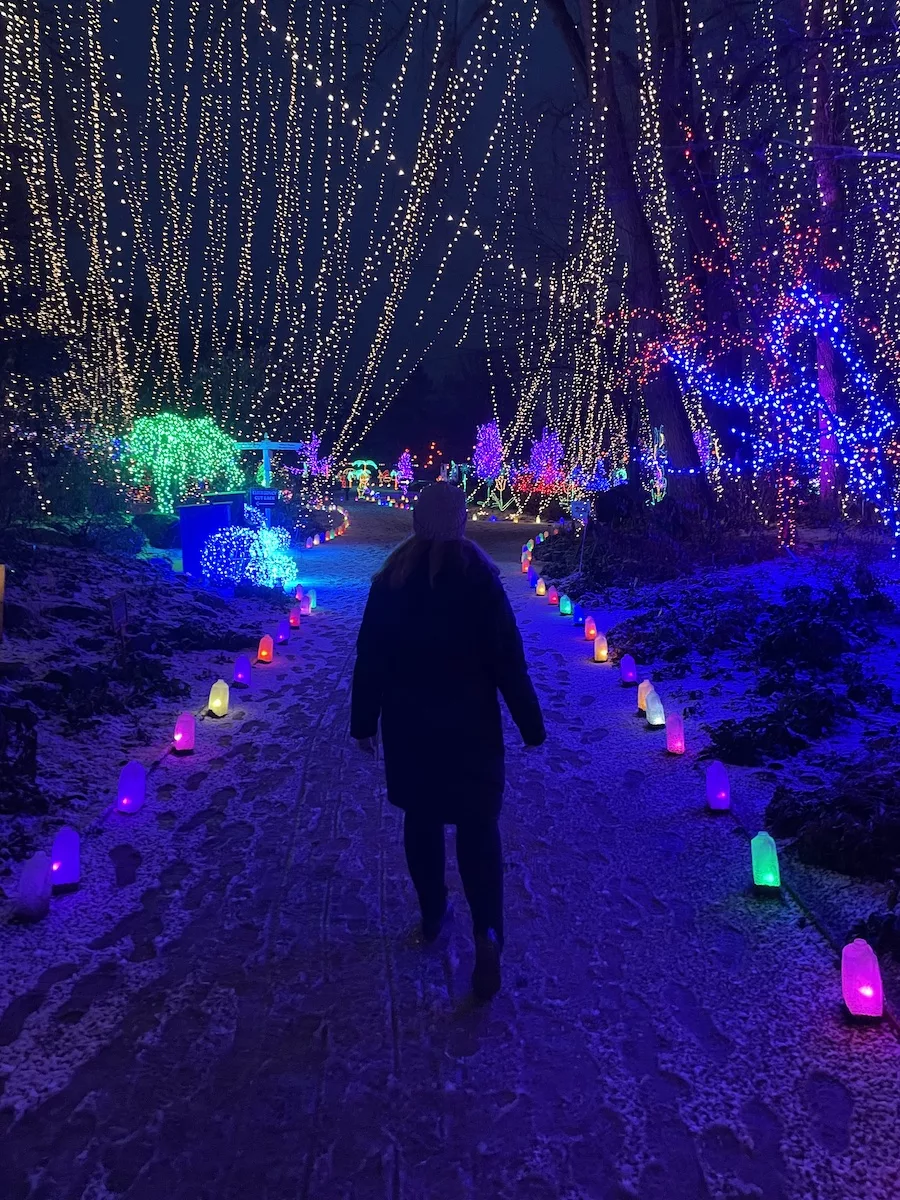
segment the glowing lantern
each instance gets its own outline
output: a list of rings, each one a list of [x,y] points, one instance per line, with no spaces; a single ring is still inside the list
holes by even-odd
[[[673,713],[668,716],[666,724],[667,736],[667,751],[671,754],[680,755],[685,752],[684,723],[681,714]]]
[[[308,550],[313,548],[313,540],[311,537],[307,537],[305,544],[305,548]]]
[[[620,670],[621,680],[624,685],[629,686],[636,684],[637,680],[636,664],[632,656],[628,655],[624,655],[620,662]]]
[[[301,611],[299,605],[291,608],[289,615],[289,624],[291,628],[298,629],[300,626]]]
[[[146,796],[146,771],[142,763],[133,760],[125,765],[120,772],[118,783],[116,807],[118,811],[132,813],[137,811],[143,806]]]
[[[318,547],[321,543],[321,539],[319,534],[316,534],[313,538],[313,545]]]
[[[586,619],[583,606],[574,603],[572,612],[573,624],[579,627],[584,627]]]
[[[593,657],[594,661],[604,663],[608,661],[608,643],[604,634],[596,631],[593,643]]]
[[[584,630],[586,640],[594,640],[597,636],[597,628],[595,618],[589,615],[584,619]]]
[[[193,751],[195,747],[195,718],[191,712],[182,712],[177,719],[173,736],[173,745],[176,752],[184,753]]]
[[[527,582],[531,588],[536,588],[538,580],[537,572],[535,571],[533,567],[529,566],[527,573]]]
[[[304,591],[302,585],[298,585],[295,591],[294,596],[295,600],[300,601],[304,595]]]
[[[538,578],[536,585],[536,596],[543,597],[547,595],[547,588],[543,578]]]
[[[663,704],[657,692],[653,688],[646,698],[646,717],[648,726],[652,728],[661,728],[665,727],[666,721],[665,713]]]
[[[535,547],[535,543],[534,539],[530,539],[526,542],[526,546],[529,551],[533,551]]]
[[[251,665],[248,657],[242,655],[237,658],[235,662],[233,676],[233,685],[241,687],[246,687],[250,685],[251,679]]]
[[[842,996],[849,1011],[854,1017],[879,1018],[883,1015],[883,988],[878,960],[871,946],[864,939],[858,938],[843,947],[842,956]]]
[[[288,619],[283,619],[278,622],[276,633],[276,642],[280,644],[288,642],[290,638],[290,623]]]
[[[566,616],[572,616],[572,602],[569,596],[564,594],[559,597],[559,610],[561,615]]]
[[[760,831],[750,842],[753,880],[755,887],[779,889],[780,885],[780,874],[777,847],[771,836],[766,831]]]
[[[274,656],[274,646],[272,637],[269,635],[264,635],[260,640],[258,648],[258,661],[262,663],[272,663]],[[301,600],[301,612],[303,602]]]
[[[229,688],[227,683],[223,680],[219,679],[212,686],[210,691],[208,705],[210,713],[214,716],[219,717],[223,717],[228,713],[229,699]]]
[[[77,831],[65,825],[56,833],[51,852],[51,861],[52,883],[54,887],[71,886],[80,883],[80,840]]]
[[[300,612],[301,616],[306,616],[310,615],[311,609],[311,604],[310,597],[307,595],[301,599],[300,606]]]
[[[638,709],[642,712],[646,712],[647,698],[654,689],[651,681],[646,679],[638,686],[637,701]]]
[[[310,588],[307,593],[307,597],[310,603],[310,609],[314,611],[317,607],[317,594],[315,588]]]
[[[560,596],[558,590],[552,585],[547,591],[547,597],[548,603],[552,606],[558,606],[560,601]]]
[[[523,554],[521,561],[521,572],[523,575],[527,575],[529,568],[529,561]]]
[[[718,811],[727,810],[730,806],[730,785],[726,767],[717,759],[709,764],[706,774],[706,790],[707,802],[710,809]]]
[[[19,881],[16,912],[19,917],[34,921],[39,920],[48,914],[52,889],[52,878],[51,861],[43,851],[38,851],[25,862]]]

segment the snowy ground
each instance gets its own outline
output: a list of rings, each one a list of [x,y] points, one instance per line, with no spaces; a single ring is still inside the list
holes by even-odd
[[[380,777],[346,738],[354,636],[370,573],[409,524],[409,515],[355,504],[350,536],[310,556],[306,581],[319,589],[321,607],[222,721],[203,720],[192,760],[163,755],[177,709],[200,706],[226,655],[196,652],[191,700],[147,710],[141,755],[156,765],[146,808],[134,816],[85,811],[84,882],[37,927],[0,926],[0,1189],[3,1199],[258,1200],[481,1197],[604,1200],[806,1200],[893,1200],[900,1192],[900,1051],[894,1026],[850,1027],[842,1017],[836,952],[790,896],[764,903],[749,894],[746,831],[758,820],[762,786],[752,772],[735,772],[736,819],[704,812],[701,769],[691,757],[673,761],[633,713],[634,695],[618,686],[616,669],[593,664],[574,627],[528,592],[514,566],[524,527],[494,526],[477,534],[509,567],[508,581],[547,716],[551,739],[540,752],[522,752],[510,730],[510,781],[504,817],[508,923],[504,993],[487,1009],[468,1000],[471,939],[456,877],[456,920],[448,943],[428,954],[416,945],[413,892],[404,872],[398,814],[387,805]],[[119,760],[96,783],[108,795]]]

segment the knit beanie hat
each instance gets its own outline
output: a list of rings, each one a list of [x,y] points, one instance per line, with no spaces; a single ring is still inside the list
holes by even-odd
[[[465,496],[459,488],[446,482],[437,482],[425,488],[420,494],[413,513],[414,533],[421,538],[442,541],[463,539],[467,516]]]

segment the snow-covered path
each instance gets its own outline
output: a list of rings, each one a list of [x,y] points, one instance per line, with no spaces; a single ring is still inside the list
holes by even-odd
[[[614,669],[593,664],[573,625],[529,593],[513,566],[523,527],[478,534],[510,566],[507,579],[548,721],[550,740],[541,751],[524,753],[510,730],[509,786],[504,818],[508,923],[504,991],[489,1008],[468,1000],[471,941],[458,879],[452,878],[457,914],[449,942],[429,954],[416,945],[414,897],[403,865],[399,815],[387,805],[379,775],[347,740],[348,704],[355,627],[374,566],[408,526],[408,515],[355,506],[351,535],[308,559],[322,607],[223,722],[203,722],[193,762],[163,758],[141,814],[108,819],[85,845],[85,883],[36,928],[0,930],[0,961],[15,964],[0,987],[0,1195],[3,1200],[126,1197],[130,1200],[342,1200],[621,1199],[894,1200],[900,1193],[900,1050],[892,1026],[852,1028],[842,1019],[836,955],[790,899],[763,902],[749,895],[747,838],[733,819],[704,812],[701,768],[665,755],[661,739],[638,722]]]

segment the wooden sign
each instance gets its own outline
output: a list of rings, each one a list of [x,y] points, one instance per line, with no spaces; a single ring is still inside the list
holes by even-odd
[[[0,642],[3,638],[3,616],[5,592],[6,570],[5,564],[0,564]]]
[[[116,636],[124,640],[127,624],[128,615],[127,610],[127,593],[119,592],[110,598],[109,602],[113,631]]]

